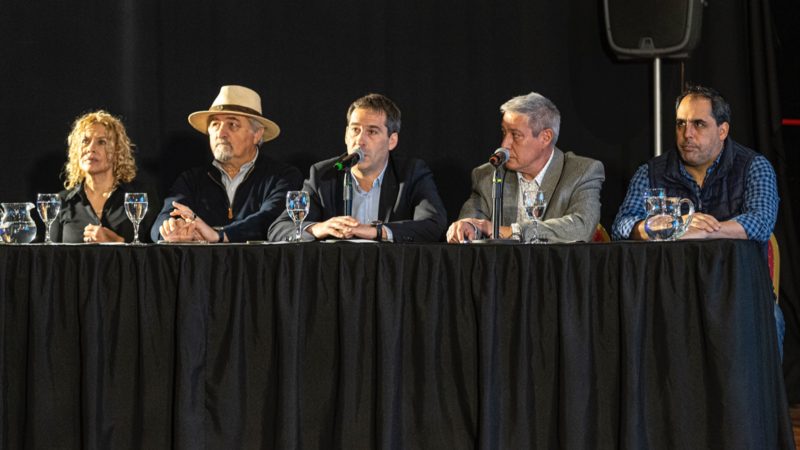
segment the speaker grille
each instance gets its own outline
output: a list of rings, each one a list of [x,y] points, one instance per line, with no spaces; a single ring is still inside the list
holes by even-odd
[[[604,0],[607,33],[612,50],[623,57],[687,56],[697,42],[700,32],[702,6],[699,0]]]

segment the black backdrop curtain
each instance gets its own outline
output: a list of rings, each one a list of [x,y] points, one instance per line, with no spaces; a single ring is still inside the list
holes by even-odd
[[[796,262],[800,260],[796,226],[798,218],[793,196],[797,189],[792,189],[800,180],[792,163],[799,160],[795,155],[794,161],[788,155],[789,148],[796,147],[800,142],[789,139],[789,146],[784,145],[784,136],[780,121],[785,115],[781,113],[781,100],[778,87],[777,33],[773,25],[773,13],[768,2],[753,2],[749,8],[753,81],[754,107],[756,116],[755,125],[758,147],[771,161],[777,172],[782,205],[775,231],[781,250],[780,303],[787,322],[787,332],[785,338],[784,370],[788,394],[792,403],[800,403],[800,293],[798,285],[798,268]],[[794,47],[800,49],[800,43],[793,43]],[[798,95],[795,88],[794,97]]]
[[[125,1],[80,3],[4,2],[0,16],[0,153],[0,201],[33,200],[35,193],[60,189],[59,172],[65,160],[65,140],[72,118],[90,109],[103,108],[122,116],[137,147],[140,170],[164,191],[181,171],[208,158],[207,142],[186,123],[188,113],[208,106],[222,84],[245,84],[262,93],[265,113],[282,127],[282,135],[264,149],[306,171],[310,163],[341,152],[346,107],[353,99],[369,91],[379,91],[395,99],[405,114],[398,151],[426,159],[433,169],[450,218],[454,218],[469,190],[469,170],[482,162],[499,143],[499,105],[512,96],[535,90],[553,99],[563,113],[560,147],[604,161],[607,176],[602,195],[602,223],[609,227],[635,167],[652,155],[650,65],[646,62],[618,62],[610,53],[603,34],[602,2],[514,0],[500,4],[478,0],[464,2],[314,1],[300,3],[243,1],[233,5],[216,2]],[[780,237],[784,256],[781,300],[789,322],[785,362],[792,399],[800,402],[800,349],[797,278],[797,242],[793,235],[791,175],[775,126],[776,96],[769,2],[765,0],[739,0],[728,2],[710,1],[705,9],[701,42],[684,67],[687,80],[715,86],[730,99],[734,114],[732,137],[767,154],[781,175]],[[672,145],[672,100],[681,89],[681,63],[664,61],[664,147]]]

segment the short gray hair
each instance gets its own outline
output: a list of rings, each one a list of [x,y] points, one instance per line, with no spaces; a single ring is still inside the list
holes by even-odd
[[[511,112],[524,115],[528,117],[528,122],[534,136],[537,136],[544,129],[549,128],[553,130],[554,136],[552,142],[554,146],[559,136],[560,126],[560,112],[553,102],[540,94],[535,92],[528,93],[530,94],[515,97],[504,103],[500,108],[501,113]]]
[[[264,125],[254,118],[250,117],[248,117],[249,123],[250,121],[251,129],[255,132],[256,132],[260,129],[265,129]],[[264,142],[263,137],[263,133],[261,137],[259,140],[258,145],[262,144]]]

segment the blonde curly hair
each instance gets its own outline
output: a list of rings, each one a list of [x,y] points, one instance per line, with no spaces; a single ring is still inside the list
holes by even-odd
[[[134,145],[129,138],[123,124],[120,119],[103,110],[99,110],[79,116],[74,122],[71,131],[67,139],[68,147],[68,160],[64,168],[65,180],[64,185],[69,190],[85,180],[86,174],[80,167],[80,160],[83,144],[84,135],[93,124],[102,124],[109,133],[110,148],[107,156],[112,166],[112,173],[115,187],[120,182],[130,182],[136,177],[136,166],[133,154]]]

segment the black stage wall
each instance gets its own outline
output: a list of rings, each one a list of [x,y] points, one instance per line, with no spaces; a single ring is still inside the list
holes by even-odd
[[[154,0],[126,0],[115,2],[3,2],[0,18],[0,201],[33,201],[36,192],[59,190],[70,121],[83,112],[102,107],[122,116],[136,145],[141,171],[158,183],[163,193],[180,171],[207,160],[209,152],[205,138],[188,127],[186,115],[209,106],[222,84],[244,84],[262,94],[265,114],[282,126],[282,135],[264,149],[306,171],[310,163],[343,151],[344,113],[351,100],[370,91],[385,93],[396,101],[404,113],[399,152],[424,158],[432,167],[451,220],[468,194],[469,169],[483,162],[500,143],[498,106],[512,96],[535,90],[554,100],[564,116],[559,147],[604,161],[607,179],[603,191],[603,224],[609,228],[634,169],[652,155],[652,71],[649,62],[618,62],[605,44],[601,1],[569,0],[558,2],[540,0],[408,2],[362,1],[328,2],[158,2]],[[710,1],[704,12],[702,38],[690,61],[663,63],[664,148],[672,147],[673,100],[680,90],[682,79],[714,86],[730,99],[733,110],[732,136],[766,153],[778,168],[784,187],[793,184],[797,158],[784,151],[777,124],[779,92],[774,72],[772,13],[766,0],[739,0],[727,2]],[[797,270],[788,259],[796,260],[795,240],[784,245],[784,306],[790,317],[786,361],[789,389],[800,402],[800,343],[797,333]],[[792,230],[791,195],[782,191],[782,226]],[[777,2],[779,12],[794,7]]]

